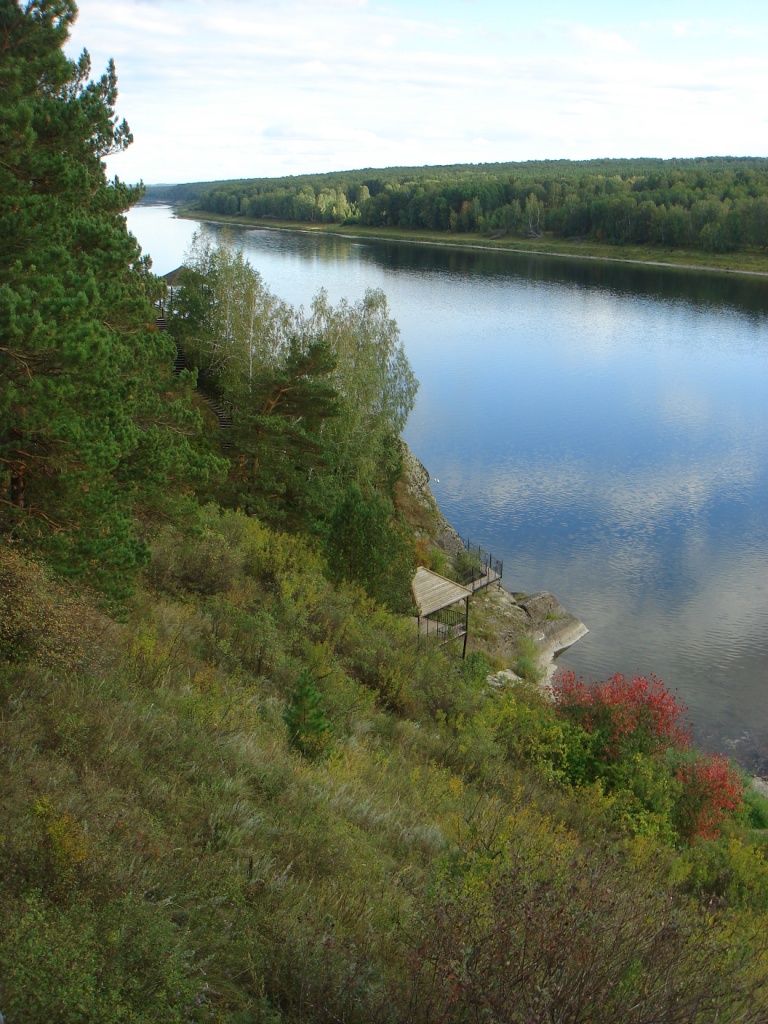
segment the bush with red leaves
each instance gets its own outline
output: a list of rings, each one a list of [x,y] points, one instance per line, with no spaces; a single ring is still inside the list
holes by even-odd
[[[690,839],[696,836],[707,839],[717,838],[723,822],[741,810],[744,799],[744,782],[736,766],[724,755],[706,755],[699,751],[675,760],[675,777],[683,788],[682,795],[677,802],[674,815],[676,828],[683,837]]]
[[[673,798],[670,817],[675,830],[682,839],[716,838],[724,821],[742,809],[744,786],[739,770],[723,755],[708,755],[691,748],[691,731],[689,723],[683,720],[687,710],[656,675],[628,678],[617,673],[605,682],[587,684],[570,672],[562,672],[552,689],[557,715],[585,733],[586,756],[571,758],[571,778],[574,783],[602,780],[608,791],[639,790],[631,781],[637,770],[637,755],[657,765],[655,771],[672,783],[679,795]],[[642,793],[642,801],[648,808],[659,809],[662,804],[654,800],[654,793],[670,792],[669,781]]]
[[[561,716],[579,725],[598,740],[594,751],[607,762],[614,761],[630,752],[657,753],[671,747],[679,751],[690,748],[691,732],[689,724],[681,721],[687,710],[657,676],[627,678],[618,672],[606,682],[587,684],[569,671],[561,673],[553,689],[553,698]]]

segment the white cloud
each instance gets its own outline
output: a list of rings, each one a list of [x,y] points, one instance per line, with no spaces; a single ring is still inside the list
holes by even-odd
[[[222,0],[214,7],[203,0],[147,2],[143,0],[80,0],[81,13],[71,51],[88,46],[97,72],[114,55],[121,88],[117,111],[130,122],[137,143],[109,166],[123,177],[159,181],[307,172],[373,165],[594,156],[753,154],[765,135],[766,114],[762,99],[768,89],[768,58],[754,41],[766,27],[732,20],[713,23],[686,19],[630,24],[609,19],[571,22],[512,16],[487,0],[470,5],[446,3],[439,13],[426,5],[405,11],[370,0],[308,3]],[[287,130],[263,134],[271,126]]]
[[[577,43],[582,44],[595,51],[602,51],[610,53],[630,53],[636,48],[617,32],[613,31],[601,31],[586,25],[573,25],[570,30]]]

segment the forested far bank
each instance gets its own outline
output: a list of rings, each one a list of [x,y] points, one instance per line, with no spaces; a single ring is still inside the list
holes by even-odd
[[[463,234],[476,233],[499,237],[582,239],[613,245],[646,245],[720,253],[750,248],[764,249],[768,242],[768,158],[709,157],[684,160],[639,159],[632,160],[548,161],[411,168],[364,169],[323,174],[149,187],[147,200],[182,203],[196,211],[237,217],[320,224],[343,224]]]

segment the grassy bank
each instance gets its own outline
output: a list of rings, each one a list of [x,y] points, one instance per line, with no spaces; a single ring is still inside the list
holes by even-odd
[[[492,238],[476,234],[433,232],[388,228],[373,228],[356,225],[321,224],[226,216],[199,211],[183,210],[177,214],[181,217],[227,224],[285,230],[323,233],[344,237],[377,239],[448,247],[556,256],[570,258],[641,264],[716,272],[736,273],[768,277],[768,254],[761,250],[754,250],[716,254],[694,250],[628,245],[615,246],[592,241],[565,240],[548,237],[525,239],[508,237]]]
[[[154,535],[152,561],[121,623],[108,619],[87,592],[66,587],[11,545],[0,546],[0,821],[0,1008],[8,1021],[82,1023],[96,1020],[289,1024],[463,1024],[484,1019],[588,1022],[763,1021],[768,1010],[768,871],[758,817],[744,814],[723,822],[720,837],[686,843],[669,826],[676,783],[660,763],[636,750],[612,769],[614,781],[587,781],[587,734],[558,717],[534,686],[488,688],[489,661],[478,653],[464,662],[447,651],[417,651],[411,621],[380,608],[355,587],[330,584],[321,557],[309,541],[272,531],[254,519],[208,506],[194,536],[170,527]],[[304,709],[308,735],[296,738],[287,725],[302,714],[299,678],[313,679],[320,709]]]

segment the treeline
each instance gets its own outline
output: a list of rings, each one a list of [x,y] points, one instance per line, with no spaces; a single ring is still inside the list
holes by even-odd
[[[350,171],[331,174],[188,185],[149,190],[148,198],[192,203],[193,209],[231,216],[448,232],[537,237],[546,234],[565,239],[591,239],[612,244],[646,244],[720,252],[768,245],[768,159],[715,157],[689,160],[624,160],[558,161]]]

